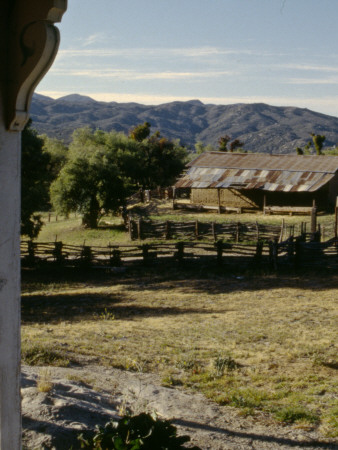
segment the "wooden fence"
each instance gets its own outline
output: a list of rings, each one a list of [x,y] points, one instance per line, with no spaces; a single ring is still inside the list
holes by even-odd
[[[44,265],[50,262],[60,266],[113,268],[138,263],[144,264],[165,263],[171,261],[181,262],[195,261],[220,265],[227,265],[230,269],[234,267],[265,267],[275,270],[284,267],[297,269],[312,267],[333,268],[338,269],[338,241],[334,238],[325,242],[307,241],[305,234],[296,238],[292,236],[283,242],[278,242],[278,238],[268,241],[259,240],[254,244],[245,244],[220,241],[212,242],[187,242],[127,245],[111,245],[104,247],[66,245],[61,242],[47,243],[38,243],[30,241],[22,241],[21,246],[22,266]]]
[[[167,240],[174,239],[191,239],[195,240],[210,239],[216,241],[220,239],[236,242],[255,242],[261,240],[268,241],[277,238],[281,242],[292,236],[302,235],[312,228],[310,223],[302,222],[297,225],[286,225],[284,220],[278,225],[261,224],[257,222],[251,223],[231,222],[233,223],[211,222],[189,221],[182,222],[170,221],[160,221],[146,220],[141,218],[135,219],[129,217],[127,224],[131,240],[137,240],[154,239],[159,240],[163,239]],[[334,237],[334,223],[324,226],[319,224],[317,228],[321,236],[321,240]]]

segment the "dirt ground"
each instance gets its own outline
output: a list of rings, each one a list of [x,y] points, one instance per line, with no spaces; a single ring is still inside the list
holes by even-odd
[[[142,411],[156,412],[160,418],[172,419],[181,434],[191,435],[191,443],[204,450],[243,449],[319,449],[338,449],[338,445],[332,440],[321,441],[316,432],[297,427],[279,425],[270,421],[264,414],[254,417],[241,417],[236,409],[229,407],[221,407],[203,397],[203,395],[176,388],[163,387],[156,375],[129,372],[93,364],[88,364],[82,366],[67,368],[51,367],[47,368],[23,366],[22,371],[23,446],[24,449],[54,449],[59,450],[80,448],[76,437],[82,430],[93,429],[96,424],[105,424],[108,420],[129,408],[136,414]],[[40,392],[37,387],[39,377],[47,371],[52,386],[49,392]]]

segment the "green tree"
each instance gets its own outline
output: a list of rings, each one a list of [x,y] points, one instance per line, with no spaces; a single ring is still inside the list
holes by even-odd
[[[151,125],[149,122],[144,122],[144,124],[137,125],[136,127],[131,130],[130,135],[131,139],[141,142],[145,139],[149,137],[150,133],[150,129]]]
[[[68,149],[64,142],[59,140],[55,138],[51,138],[46,135],[42,135],[41,137],[43,140],[43,151],[49,155],[49,164],[48,169],[51,181],[56,179],[61,169],[67,161]]]
[[[76,157],[68,161],[61,170],[59,177],[51,184],[51,199],[55,210],[61,214],[67,215],[71,212],[78,212],[82,214],[82,222],[85,227],[96,228],[102,212],[108,213],[117,211],[124,202],[126,194],[126,189],[118,168],[115,163],[98,152],[90,158],[87,155],[83,157]]]
[[[50,162],[50,158],[48,154],[43,151],[43,140],[38,136],[36,131],[31,126],[31,120],[22,132],[22,157],[21,205],[21,233],[32,238],[37,236],[43,224],[41,220],[41,216],[35,212],[46,210],[44,209],[48,208],[49,201],[49,191],[50,177],[48,169]]]
[[[326,138],[324,135],[317,135],[313,133],[311,133],[312,138],[313,142],[317,155],[321,155],[322,153],[322,149],[324,142]]]

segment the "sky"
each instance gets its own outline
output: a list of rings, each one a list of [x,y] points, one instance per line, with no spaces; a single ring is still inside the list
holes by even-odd
[[[156,104],[197,99],[207,104],[265,103],[277,106],[294,106],[306,108],[338,117],[338,0],[68,0],[68,8],[59,27],[61,34],[61,43],[57,57],[52,67],[37,89],[38,93],[55,98],[74,93],[89,96],[99,101],[134,102],[148,104]]]

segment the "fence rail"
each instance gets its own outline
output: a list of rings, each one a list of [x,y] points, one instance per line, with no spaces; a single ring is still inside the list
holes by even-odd
[[[321,267],[338,268],[338,240],[333,238],[325,242],[306,241],[307,236],[304,234],[295,238],[293,236],[279,243],[277,238],[269,241],[258,240],[253,244],[246,244],[220,241],[212,242],[187,242],[147,244],[111,245],[105,247],[68,245],[61,242],[47,243],[39,243],[31,241],[22,241],[21,246],[22,266],[31,266],[52,263],[61,266],[98,267],[113,268],[138,263],[146,264],[158,262],[175,261],[179,262],[188,261],[214,262],[219,265],[227,265],[240,268],[262,266],[277,270],[283,267],[298,269],[310,267]]]

